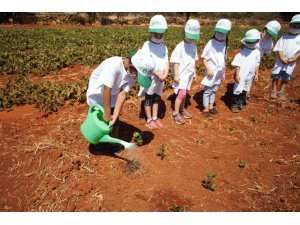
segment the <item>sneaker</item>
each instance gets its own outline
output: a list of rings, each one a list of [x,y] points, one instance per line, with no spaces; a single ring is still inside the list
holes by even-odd
[[[158,118],[155,120],[154,121],[156,124],[158,128],[162,128],[163,126],[161,120]]]
[[[239,111],[239,109],[237,105],[232,105],[231,107],[231,111],[235,113],[238,113]]]
[[[185,122],[179,113],[175,115],[171,115],[171,118],[178,124],[184,124]]]
[[[209,112],[213,115],[219,115],[219,112],[214,108],[210,109],[209,108]]]
[[[202,111],[203,116],[207,118],[211,116],[211,115],[210,111]]]
[[[150,129],[157,129],[158,127],[154,120],[150,120],[150,121],[146,123],[146,126]]]
[[[246,96],[246,102],[249,102],[250,100],[250,96]]]
[[[270,94],[270,98],[272,99],[276,99],[277,95],[276,91],[274,90],[272,90]]]
[[[240,110],[245,110],[246,109],[246,105],[239,105],[238,108]]]
[[[280,92],[279,94],[278,92],[278,96],[281,101],[286,101],[286,97],[284,92]]]
[[[185,110],[187,109],[185,109],[179,113],[183,116],[183,117],[187,119],[191,119],[192,117],[192,115]]]

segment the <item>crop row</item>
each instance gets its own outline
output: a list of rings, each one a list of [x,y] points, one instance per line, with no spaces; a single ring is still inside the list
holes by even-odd
[[[1,48],[0,57],[0,74],[32,74],[41,75],[67,67],[71,67],[77,64],[88,66],[98,64],[105,59],[115,55],[124,56],[128,55],[129,50],[137,50],[148,39],[149,35],[145,27],[127,27],[117,28],[100,27],[102,28],[82,29],[42,29],[20,30],[0,30],[0,44]],[[176,27],[168,29],[167,33],[165,34],[164,39],[169,51],[169,56],[178,42],[182,41],[183,33],[183,28]],[[229,37],[229,51],[240,47],[240,42],[245,32],[251,27],[233,27],[232,31]],[[213,34],[213,28],[205,27],[201,29],[201,39],[197,44],[200,53],[204,46]],[[272,67],[274,58],[273,56],[261,65],[262,69]],[[198,65],[197,69],[199,73],[202,67]]]

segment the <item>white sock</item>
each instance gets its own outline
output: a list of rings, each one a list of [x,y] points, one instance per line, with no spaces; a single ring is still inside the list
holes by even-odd
[[[154,121],[157,120],[158,117],[152,117],[152,118]]]
[[[151,118],[149,119],[147,119],[147,123],[148,123],[153,119]]]

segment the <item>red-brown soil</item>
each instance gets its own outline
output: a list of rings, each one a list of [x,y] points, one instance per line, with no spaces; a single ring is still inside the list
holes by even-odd
[[[96,148],[89,145],[80,132],[80,125],[84,122],[88,109],[88,105],[67,106],[45,118],[35,107],[28,105],[10,108],[0,113],[0,211],[169,211],[174,203],[186,211],[300,211],[300,107],[291,101],[300,98],[299,64],[294,78],[287,87],[288,100],[285,105],[275,102],[269,102],[267,97],[270,89],[270,70],[261,72],[260,81],[256,82],[252,89],[252,97],[247,109],[236,114],[232,113],[228,106],[228,97],[231,93],[233,71],[228,71],[226,80],[217,93],[216,106],[221,115],[206,120],[201,113],[202,92],[199,86],[201,76],[196,79],[191,90],[188,109],[194,117],[181,126],[173,122],[170,117],[171,110],[172,90],[166,90],[163,94],[159,112],[165,128],[150,131],[146,126],[140,108],[140,100],[134,97],[128,99],[125,104],[121,116],[120,138],[130,142],[134,130],[142,133],[144,144],[136,150],[113,153],[106,144]],[[49,79],[65,81],[76,79],[83,75],[88,76],[94,67],[76,67],[62,70],[57,74],[35,79]],[[212,172],[217,175],[213,182],[216,191],[211,191],[202,187],[202,182],[206,177],[206,172]],[[126,171],[126,159],[138,158],[142,165],[141,169],[135,172]],[[157,155],[162,144],[166,145],[166,156],[163,160]],[[239,160],[244,160],[246,164],[245,168],[239,168]],[[7,78],[2,75],[1,83]]]

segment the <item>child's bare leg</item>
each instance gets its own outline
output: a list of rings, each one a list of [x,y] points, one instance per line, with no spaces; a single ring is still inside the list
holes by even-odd
[[[158,103],[154,103],[152,109],[152,114],[153,118],[157,118],[158,114]]]
[[[186,101],[186,95],[182,100],[181,104],[180,105],[179,111],[181,112],[185,109]]]
[[[145,97],[145,106],[144,106],[147,119],[148,122],[152,117],[151,114],[151,107],[153,103],[153,95],[150,95],[146,94]]]
[[[148,120],[152,118],[151,113],[151,106],[149,105],[145,105],[145,111],[147,119]]]
[[[281,93],[285,93],[286,85],[287,85],[287,81],[281,80],[280,89],[279,93],[280,92]]]
[[[277,89],[278,79],[276,80],[272,80],[272,91],[273,89],[276,93]]]
[[[176,98],[175,103],[173,114],[174,115],[178,114],[182,103],[182,99]]]

